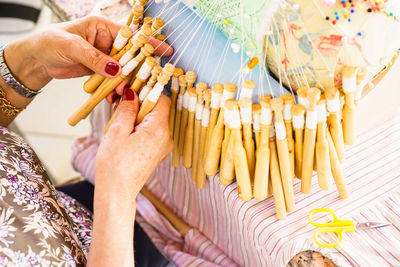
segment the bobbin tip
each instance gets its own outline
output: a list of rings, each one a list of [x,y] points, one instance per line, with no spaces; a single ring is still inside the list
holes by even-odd
[[[146,57],[149,56],[154,53],[154,48],[151,44],[147,43],[141,48],[141,53],[143,53]]]
[[[285,94],[281,96],[282,100],[283,100],[284,104],[293,104],[295,99],[293,95],[291,94]]]
[[[120,32],[121,36],[125,38],[129,38],[131,37],[133,33],[131,29],[128,27],[124,26],[120,28]]]
[[[320,89],[316,88],[317,87],[313,87],[309,89],[307,93],[307,98],[310,103],[315,103],[319,100],[321,93]]]
[[[203,94],[203,98],[205,102],[210,102],[211,100],[211,89],[206,89]]]
[[[144,10],[144,9],[143,5],[137,4],[136,4],[132,6],[132,11],[134,16],[139,17],[143,14]]]
[[[300,104],[296,104],[292,106],[291,110],[293,115],[296,116],[304,116],[305,112],[305,110],[306,110],[304,106]]]
[[[266,108],[270,108],[271,107],[270,103],[271,105],[271,97],[272,99],[271,95],[267,94],[268,95],[262,95],[259,97],[261,106]]]
[[[239,101],[239,107],[242,108],[248,108],[252,106],[252,99],[250,98],[244,97],[245,98],[241,98]]]
[[[233,93],[236,92],[237,88],[237,86],[233,83],[225,83],[224,86],[224,90],[226,90]]]
[[[283,103],[284,103],[282,99],[283,98],[277,97],[276,98],[272,98],[271,101],[270,100],[272,110],[277,111],[282,111],[283,109]]]
[[[253,104],[252,107],[252,113],[255,114],[260,114],[261,112],[261,105],[259,104]]]
[[[297,91],[297,95],[302,98],[306,98],[307,97],[307,93],[309,89],[307,86],[304,86],[300,87]]]
[[[165,26],[165,24],[164,20],[159,17],[155,17],[157,18],[153,18],[152,25],[152,27],[156,30],[160,29],[164,24]]]
[[[182,75],[184,74],[184,72],[182,68],[175,68],[173,75],[173,76],[177,78]]]
[[[254,89],[256,85],[256,83],[254,81],[250,80],[244,80],[243,83],[243,87],[249,89]]]
[[[204,92],[208,87],[208,85],[207,84],[203,82],[199,82],[198,84],[197,82],[195,89],[196,87],[196,94],[199,96],[203,94]]]
[[[187,89],[189,96],[193,97],[197,97],[196,88],[195,87],[191,87]]]
[[[158,34],[154,37],[157,39],[163,42],[166,41],[167,38],[166,35],[162,34]]]
[[[142,47],[143,45],[147,43],[147,39],[146,36],[142,35],[144,34],[139,34],[135,40],[134,44],[138,47]]]
[[[161,73],[162,69],[162,67],[158,65],[157,65],[155,66],[154,66],[151,72],[152,75],[157,76]]]
[[[236,100],[232,99],[227,99],[229,100],[226,100],[224,104],[224,108],[230,110],[234,110],[238,109],[238,105]]]
[[[216,93],[222,93],[224,88],[224,86],[220,83],[216,83],[212,85],[212,91]]]
[[[146,24],[151,24],[153,18],[148,16],[147,16],[143,18],[143,22],[144,26]]]
[[[186,75],[180,75],[178,78],[179,86],[184,87],[186,87],[187,83],[186,79]]]
[[[163,72],[169,77],[171,77],[174,73],[175,69],[174,65],[173,65],[169,63],[168,63],[164,65]]]
[[[163,85],[166,85],[167,84],[169,80],[169,76],[168,76],[164,73],[162,73],[158,76],[157,81],[157,82]]]
[[[196,81],[197,77],[197,74],[193,71],[190,71],[186,72],[186,79],[188,83],[188,84],[192,84]]]
[[[154,57],[150,56],[148,56],[145,61],[149,66],[153,67],[157,65],[157,61]]]
[[[151,36],[153,32],[151,28],[151,25],[148,23],[144,24],[143,24],[141,28],[142,32],[147,36]]]
[[[330,87],[325,90],[324,94],[326,98],[326,99],[330,100],[334,100],[334,99],[339,97],[338,89],[335,87]]]
[[[355,76],[357,72],[357,69],[359,68],[352,66],[344,66],[342,72],[342,76],[346,78],[351,78]]]

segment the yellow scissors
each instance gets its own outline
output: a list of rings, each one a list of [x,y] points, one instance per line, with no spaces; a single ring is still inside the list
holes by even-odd
[[[392,225],[389,223],[370,222],[356,223],[356,224],[351,220],[342,220],[338,219],[335,213],[331,209],[325,208],[317,208],[319,209],[314,209],[310,212],[308,217],[310,223],[314,226],[319,228],[314,235],[314,239],[317,244],[322,247],[338,247],[342,240],[342,236],[344,232],[354,232],[358,230],[377,228],[383,227]],[[332,215],[334,219],[330,222],[322,223],[315,222],[312,218],[313,215],[319,213],[328,213]],[[338,242],[328,243],[323,243],[319,241],[319,236],[325,233],[335,233],[339,238]]]

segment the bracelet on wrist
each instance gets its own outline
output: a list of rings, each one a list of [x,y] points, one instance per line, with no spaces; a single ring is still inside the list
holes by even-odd
[[[20,108],[16,107],[9,102],[5,97],[5,92],[4,92],[2,87],[0,85],[0,109],[2,113],[9,117],[13,117],[17,115],[22,111],[26,108]]]
[[[4,56],[4,52],[6,45],[2,45],[4,46],[0,46],[0,76],[4,79],[5,83],[20,95],[26,98],[32,98],[39,94],[42,90],[36,91],[29,89],[22,84],[13,76],[6,63]]]

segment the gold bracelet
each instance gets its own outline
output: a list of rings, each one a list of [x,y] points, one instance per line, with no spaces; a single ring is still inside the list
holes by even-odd
[[[18,108],[13,105],[5,98],[5,94],[2,87],[0,85],[0,109],[3,113],[9,117],[13,117],[17,115],[22,111],[26,108]]]

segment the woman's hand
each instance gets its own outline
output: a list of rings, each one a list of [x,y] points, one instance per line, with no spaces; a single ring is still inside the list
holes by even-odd
[[[121,68],[117,61],[108,55],[109,52],[121,26],[100,17],[87,17],[76,21],[51,25],[37,32],[31,34],[22,39],[11,43],[6,47],[5,54],[6,61],[10,69],[19,81],[32,90],[39,90],[53,78],[61,79],[78,77],[90,74],[94,72],[106,77],[112,77],[120,74]],[[173,50],[167,44],[163,44],[152,37],[149,41],[154,47],[158,47],[155,52],[161,55],[161,50],[166,57],[171,54]]]
[[[96,156],[96,181],[94,201],[94,221],[90,251],[88,261],[88,266],[134,266],[134,258],[133,239],[136,204],[136,197],[148,178],[158,165],[172,149],[172,142],[168,127],[168,119],[170,100],[163,94],[152,112],[148,114],[140,124],[135,127],[135,122],[138,111],[138,97],[131,89],[125,88],[122,100],[117,109],[117,116],[103,139]]]

